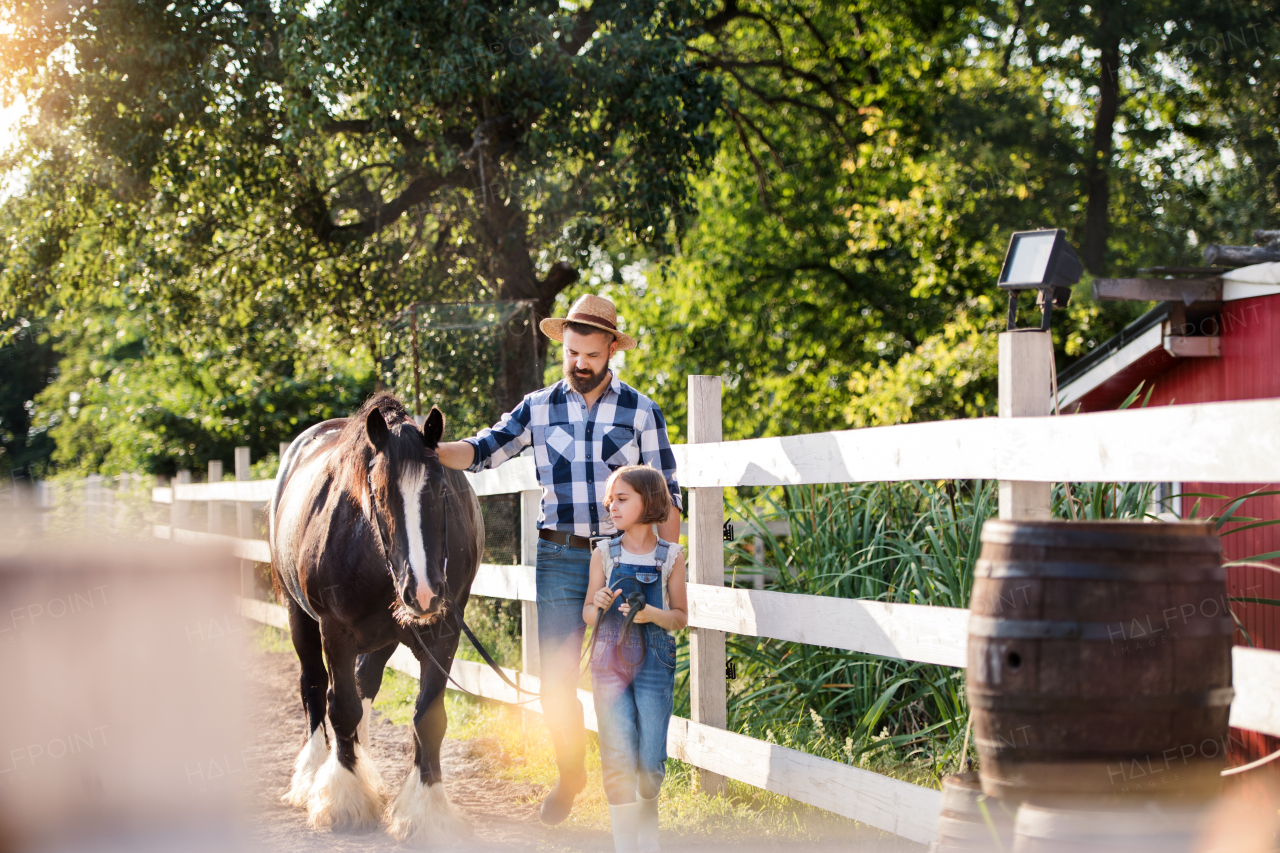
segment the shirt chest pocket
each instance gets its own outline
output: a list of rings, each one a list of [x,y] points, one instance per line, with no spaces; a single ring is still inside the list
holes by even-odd
[[[611,470],[627,465],[633,465],[639,463],[640,453],[637,434],[634,428],[626,426],[616,425],[607,430],[602,437],[601,458]]]
[[[536,464],[540,467],[554,468],[558,465],[573,462],[576,457],[576,437],[574,424],[551,424],[533,428]]]

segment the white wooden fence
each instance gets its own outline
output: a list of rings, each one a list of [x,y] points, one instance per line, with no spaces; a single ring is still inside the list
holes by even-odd
[[[714,791],[727,776],[924,843],[934,840],[940,792],[725,730],[724,632],[772,638],[947,666],[965,666],[968,610],[728,588],[723,586],[723,487],[962,478],[1002,480],[1002,517],[1033,517],[1040,487],[1056,481],[1135,481],[1280,482],[1280,400],[1164,407],[1061,417],[1020,417],[1002,371],[1002,417],[885,427],[742,441],[719,441],[719,377],[690,377],[690,444],[675,447],[681,484],[690,487],[689,557],[691,719],[671,718],[669,754],[701,769],[703,784]],[[535,523],[540,492],[531,459],[523,457],[469,478],[478,495],[518,493],[522,496],[522,565],[482,565],[472,589],[475,594],[519,600],[526,604],[524,671],[507,673],[531,691],[539,689],[533,624]],[[1280,736],[1280,652],[1235,647],[1233,651],[1234,695],[1231,725]],[[181,505],[193,501],[268,501],[274,481],[202,483],[155,489],[154,501],[172,504],[174,520],[186,515]],[[184,530],[177,525],[156,528],[156,535],[189,542],[225,542],[245,560],[270,561],[266,542]],[[457,659],[452,674],[471,691],[501,701],[515,701],[515,693],[484,666]],[[244,597],[240,603],[245,616],[279,627],[288,627],[282,607]],[[388,665],[417,677],[419,664],[401,647]],[[590,692],[580,691],[590,728],[595,718]]]

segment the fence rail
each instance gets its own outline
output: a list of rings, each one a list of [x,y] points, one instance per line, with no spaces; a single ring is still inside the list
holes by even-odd
[[[1280,480],[1280,399],[1171,406],[1057,417],[991,418],[944,421],[708,444],[674,447],[683,487],[767,486],[914,480],[969,479],[1044,482],[1080,481],[1258,483]]]
[[[1280,481],[1280,399],[1039,418],[977,419],[742,441],[717,441],[674,447],[682,484],[693,489],[709,518],[690,525],[691,578],[698,578],[696,562],[719,549],[710,540],[713,516],[724,512],[704,499],[726,486],[759,486],[949,478],[997,479],[1041,483],[1068,480],[1251,482]],[[966,666],[968,610],[728,588],[705,582],[689,584],[690,627],[705,637],[723,637],[723,632],[826,646],[869,654],[954,667]],[[921,842],[933,841],[941,794],[935,791],[741,735],[695,720],[671,718],[669,753],[710,773],[747,782]],[[523,565],[482,565],[471,590],[478,595],[522,600],[528,623],[536,593],[532,561],[537,482],[532,459],[522,456],[495,470],[467,475],[478,495],[522,493]],[[1233,651],[1235,697],[1231,725],[1280,736],[1280,652],[1236,647]],[[171,518],[185,518],[179,506],[192,501],[269,501],[274,480],[184,484],[152,491],[155,502],[172,504]],[[228,547],[243,559],[270,561],[266,542],[157,525],[155,535],[180,541]],[[482,665],[456,660],[453,676],[475,693],[501,701],[516,701],[516,693]],[[246,598],[240,602],[244,616],[286,628],[282,607]],[[691,654],[691,685],[724,677]],[[401,647],[388,665],[418,677],[418,663]],[[527,689],[537,691],[536,665],[526,656],[526,672],[509,671]],[[590,694],[580,690],[591,728],[595,718]]]

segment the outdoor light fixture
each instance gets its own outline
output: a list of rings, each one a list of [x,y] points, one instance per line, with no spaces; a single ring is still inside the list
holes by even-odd
[[[1070,246],[1063,229],[1046,229],[1033,231],[1016,232],[1012,235],[998,284],[1001,290],[1009,292],[1008,327],[1012,331],[1016,325],[1018,293],[1027,290],[1039,291],[1037,302],[1042,306],[1041,331],[1050,329],[1050,318],[1053,305],[1065,308],[1070,296],[1070,287],[1080,279],[1083,268],[1074,249]]]

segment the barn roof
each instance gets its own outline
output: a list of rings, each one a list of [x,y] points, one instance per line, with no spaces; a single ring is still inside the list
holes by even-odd
[[[1161,302],[1124,328],[1120,333],[1103,343],[1068,367],[1059,375],[1059,405],[1064,411],[1087,396],[1111,386],[1118,388],[1133,388],[1137,382],[1155,377],[1181,361],[1182,357],[1172,353],[1165,324],[1175,303]],[[1221,273],[1223,302],[1280,293],[1280,263],[1263,263]]]

